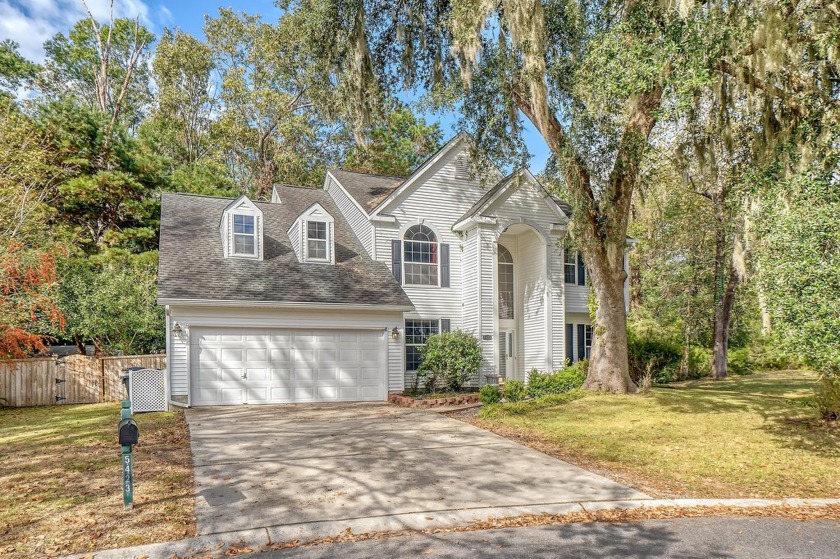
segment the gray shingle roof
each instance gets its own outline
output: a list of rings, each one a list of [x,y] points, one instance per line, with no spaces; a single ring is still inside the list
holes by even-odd
[[[330,172],[356,201],[368,212],[373,210],[404,182],[405,178],[400,177],[360,173],[342,170],[331,170]]]
[[[224,259],[219,226],[223,211],[232,199],[168,193],[162,196],[158,290],[158,299],[240,300],[244,302],[277,302],[412,306],[410,301],[385,264],[371,260],[328,194],[319,189],[281,186],[276,188],[282,203],[255,202],[264,215],[264,261],[235,258]],[[335,218],[335,239],[336,265],[299,263],[286,232],[297,217],[317,201]]]

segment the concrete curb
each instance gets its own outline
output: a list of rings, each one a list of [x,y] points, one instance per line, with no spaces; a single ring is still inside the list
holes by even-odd
[[[789,498],[785,499],[649,499],[555,503],[502,507],[490,507],[380,516],[272,526],[200,536],[182,540],[71,555],[65,559],[128,559],[153,558],[223,557],[226,549],[232,546],[251,548],[255,553],[266,545],[294,540],[305,541],[347,533],[360,534],[375,532],[412,531],[449,527],[466,526],[474,522],[494,518],[513,517],[531,514],[546,514],[559,515],[576,512],[592,512],[597,510],[667,507],[700,507],[723,506],[746,508],[777,506],[798,507],[821,507],[840,504],[840,499],[814,499]]]

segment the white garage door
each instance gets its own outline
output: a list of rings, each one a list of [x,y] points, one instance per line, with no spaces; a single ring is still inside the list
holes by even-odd
[[[350,401],[386,400],[386,352],[383,332],[372,331],[338,330],[304,330],[201,329],[193,331],[191,388],[193,406],[276,403]]]

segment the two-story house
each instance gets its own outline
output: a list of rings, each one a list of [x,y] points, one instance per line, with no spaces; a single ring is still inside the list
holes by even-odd
[[[162,202],[158,302],[165,305],[169,402],[183,406],[302,402],[385,400],[389,392],[401,392],[411,383],[428,335],[457,328],[477,335],[486,361],[476,384],[483,384],[491,374],[525,381],[529,370],[551,370],[588,355],[591,339],[586,272],[579,255],[563,248],[570,207],[555,198],[524,168],[502,177],[501,171],[483,181],[471,176],[467,135],[453,138],[407,179],[334,170],[327,173],[323,189],[276,186],[270,203],[165,193]]]

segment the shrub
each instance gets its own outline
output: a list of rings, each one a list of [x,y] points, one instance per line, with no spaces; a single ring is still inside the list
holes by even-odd
[[[474,335],[458,330],[450,332],[444,332],[429,337],[423,352],[423,361],[419,368],[417,373],[423,381],[423,385],[429,390],[442,386],[454,391],[459,390],[465,383],[478,374],[483,361],[481,348],[478,340]]]
[[[517,402],[522,400],[526,394],[525,384],[521,381],[514,380],[510,380],[505,382],[504,389],[505,387],[504,393],[505,399],[509,402]]]
[[[729,374],[738,375],[748,375],[754,373],[754,365],[751,354],[750,348],[736,348],[727,350],[727,369]]]
[[[561,394],[581,387],[585,380],[588,361],[584,360],[575,363],[565,368],[552,373],[542,373],[533,369],[529,375],[527,389],[527,394],[534,398],[538,398],[553,394]]]
[[[522,415],[539,410],[559,406],[578,399],[582,398],[587,394],[582,390],[576,389],[560,394],[553,394],[541,398],[509,403],[498,403],[490,405],[486,405],[479,414],[482,419],[491,420],[512,415]]]
[[[629,370],[631,377],[638,385],[646,375],[650,374],[653,382],[660,383],[670,382],[678,379],[680,367],[683,357],[682,350],[680,346],[661,339],[647,338],[640,338],[631,332],[628,336],[628,348]]]
[[[495,404],[501,401],[502,397],[502,393],[498,386],[494,385],[484,385],[479,392],[479,398],[482,404],[489,405]]]
[[[820,380],[816,391],[816,395],[815,399],[820,416],[827,421],[835,421],[840,420],[840,377],[823,376]]]

